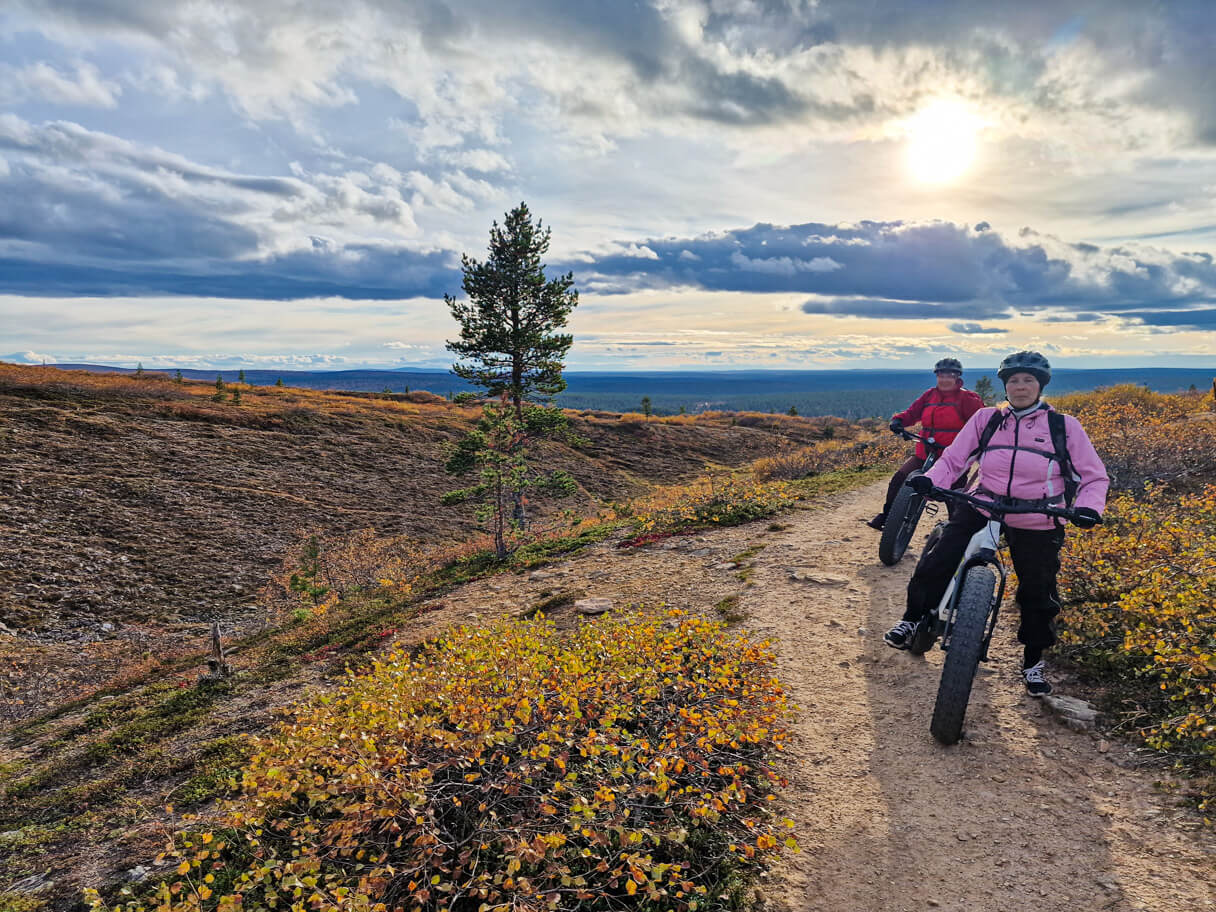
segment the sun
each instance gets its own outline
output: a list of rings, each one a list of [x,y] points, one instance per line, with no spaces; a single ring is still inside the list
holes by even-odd
[[[964,102],[951,99],[939,99],[926,106],[907,121],[906,129],[908,134],[907,157],[908,168],[913,178],[923,183],[942,184],[958,180],[969,168],[975,158],[978,134],[984,123]]]

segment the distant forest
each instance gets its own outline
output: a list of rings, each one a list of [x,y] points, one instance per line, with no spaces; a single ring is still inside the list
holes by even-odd
[[[886,416],[902,409],[934,382],[931,371],[883,370],[829,370],[815,371],[630,372],[616,373],[566,371],[568,389],[556,398],[557,404],[570,409],[640,412],[642,396],[649,397],[654,414],[698,413],[711,410],[786,413],[793,407],[800,416],[833,415],[849,419]],[[448,397],[473,390],[448,371],[392,370],[362,370],[325,372],[250,370],[244,371],[247,382],[261,386],[274,385],[280,378],[285,385],[305,388],[399,393],[424,390]],[[1142,384],[1160,392],[1211,389],[1216,368],[1138,368],[1056,370],[1047,396],[1127,383]],[[219,373],[227,383],[237,381],[238,370],[209,371],[182,369],[186,379],[213,381]],[[1002,388],[994,373],[970,372],[963,379],[972,390],[981,376],[987,375],[998,392]],[[132,372],[128,369],[65,363],[57,367],[106,371]],[[172,374],[176,367],[158,366],[144,368]]]

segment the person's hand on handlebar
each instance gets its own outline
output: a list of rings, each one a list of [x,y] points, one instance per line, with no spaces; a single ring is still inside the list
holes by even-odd
[[[908,486],[917,494],[923,497],[928,497],[931,493],[934,487],[932,482],[926,475],[917,475],[907,480]]]
[[[899,435],[904,431],[904,426],[902,421],[898,418],[893,418],[889,424],[889,428],[892,433]]]
[[[1082,529],[1089,529],[1100,523],[1102,520],[1101,514],[1089,507],[1079,507],[1074,509],[1070,518],[1072,523]]]

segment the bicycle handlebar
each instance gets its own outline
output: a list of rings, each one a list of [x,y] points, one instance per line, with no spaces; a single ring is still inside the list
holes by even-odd
[[[1019,506],[1015,504],[1001,504],[1000,502],[982,499],[961,491],[941,488],[934,486],[928,496],[935,498],[960,500],[1001,516],[1009,514],[1030,514],[1035,513],[1058,517],[1069,520],[1075,519],[1077,515],[1073,509],[1048,505],[1040,506]]]
[[[912,433],[901,427],[897,434],[910,441],[922,443],[929,447],[938,451],[943,451],[945,446],[936,442],[934,436],[925,437],[921,435]]]

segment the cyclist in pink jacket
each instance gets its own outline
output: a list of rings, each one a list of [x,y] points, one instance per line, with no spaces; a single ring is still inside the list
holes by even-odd
[[[946,487],[978,460],[980,473],[970,492],[976,496],[1009,499],[1021,505],[1069,505],[1078,516],[1072,521],[1081,528],[1090,528],[1100,520],[1110,482],[1104,466],[1080,423],[1072,416],[1063,415],[1064,453],[1059,452],[1051,430],[1051,407],[1041,400],[1041,391],[1051,379],[1050,363],[1038,352],[1020,352],[1003,359],[997,374],[1005,385],[1008,408],[983,408],[974,414],[930,471],[908,483],[925,495],[935,486]],[[1010,514],[1005,521],[1005,535],[1018,581],[1016,600],[1022,615],[1017,637],[1024,646],[1022,675],[1030,695],[1038,697],[1052,692],[1044,673],[1043,651],[1056,641],[1052,620],[1060,610],[1056,581],[1064,532],[1062,521],[1043,514]],[[901,621],[883,636],[889,646],[906,650],[916,622],[941,600],[971,537],[985,525],[989,518],[969,505],[957,505],[934,548],[922,556],[908,585],[907,608]]]

